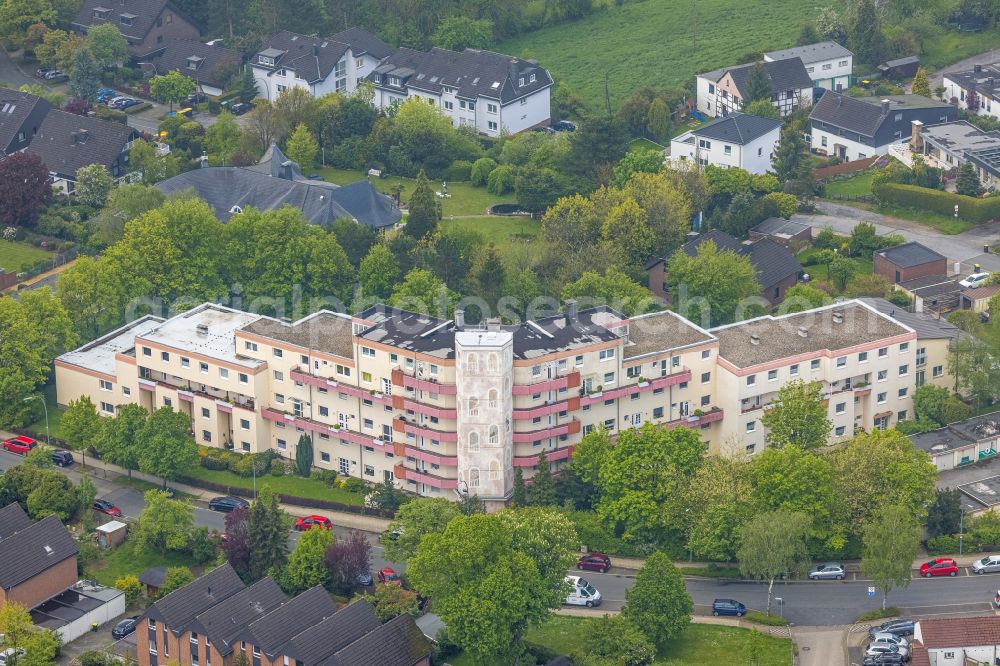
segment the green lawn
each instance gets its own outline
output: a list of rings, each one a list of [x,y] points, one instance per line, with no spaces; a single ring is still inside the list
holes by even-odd
[[[716,666],[720,664],[738,664],[749,663],[748,658],[751,633],[748,629],[714,625],[690,624],[680,637],[669,643],[654,663],[655,666]],[[527,637],[529,642],[544,646],[562,654],[567,654],[574,649],[582,647],[582,624],[585,618],[554,615],[545,624],[529,631]],[[759,636],[761,648],[759,666],[791,666],[791,641],[766,635]],[[463,654],[448,660],[454,666],[472,666],[473,662]]]
[[[515,203],[515,198],[513,194],[499,196],[489,193],[485,187],[475,187],[467,182],[448,182],[449,198],[443,199],[443,214],[446,218],[456,216],[486,215],[489,206],[500,203]],[[388,176],[384,178],[373,178],[372,181],[376,188],[387,194],[392,194],[397,185],[402,188],[402,200],[404,204],[409,200],[415,185],[415,180],[396,176]],[[326,180],[341,185],[349,184],[367,177],[361,171],[345,170],[330,168],[321,168],[316,171]],[[442,181],[431,181],[433,191],[442,191]]]
[[[732,0],[644,0],[629,2],[598,11],[586,18],[525,34],[497,44],[496,51],[539,60],[550,71],[557,82],[565,82],[579,95],[590,110],[603,110],[605,74],[613,109],[640,87],[687,86],[695,74],[735,63],[748,52],[792,47],[802,25],[813,20],[821,8],[830,6],[839,11],[845,6],[844,0],[746,0],[736,9]]]
[[[927,211],[855,201],[829,199],[834,203],[851,206],[851,207],[912,221],[927,225],[946,235],[954,235],[963,233],[976,226],[974,223]]]
[[[826,194],[832,198],[835,196],[871,196],[872,180],[876,172],[868,170],[846,179],[830,181],[826,183]]]
[[[52,257],[52,253],[25,243],[0,240],[0,267],[7,272],[21,272],[41,261]]]
[[[130,541],[126,541],[122,546],[106,553],[104,557],[87,565],[84,572],[86,578],[94,579],[105,586],[113,586],[116,580],[128,574],[138,575],[148,568],[158,566],[191,566],[193,561],[187,556],[172,552],[137,553]]]
[[[650,151],[648,150],[658,151],[662,151],[667,147],[645,138],[638,138],[631,141],[628,148],[629,152]]]
[[[126,475],[119,475],[113,480],[116,484],[134,489],[142,493],[152,490],[162,490],[162,483],[154,483],[135,477],[130,478]],[[195,499],[195,496],[180,492],[176,492],[174,499],[191,500]],[[168,483],[168,487],[172,487],[172,484]]]
[[[811,274],[814,279],[828,280],[829,278],[826,272],[827,267],[823,265],[806,266],[811,256],[821,250],[814,248],[807,248],[797,255],[798,261],[806,267],[806,271]],[[873,260],[860,257],[849,257],[847,258],[854,266],[854,275],[873,273]]]
[[[328,488],[325,483],[315,480],[292,476],[273,477],[268,474],[257,478],[258,489],[265,485],[280,494],[320,500],[332,501],[359,506],[363,505],[364,497],[362,493],[351,493],[339,487]],[[253,489],[253,478],[245,478],[225,470],[210,470],[199,465],[186,475],[192,479],[207,481],[233,488]]]
[[[540,221],[526,216],[513,216],[509,217],[475,217],[444,219],[441,224],[443,230],[457,229],[479,233],[487,243],[493,243],[499,248],[504,248],[515,244],[527,246],[532,245],[532,240],[538,238],[540,234]]]
[[[56,403],[56,388],[54,383],[45,386],[43,390],[48,412],[49,432],[52,437],[63,439],[63,435],[61,429],[61,419],[65,409]],[[32,430],[40,436],[44,438],[45,432],[45,412],[37,405],[38,409],[38,420],[27,425],[28,429]]]
[[[925,47],[927,51],[922,57],[923,64],[933,69],[938,69],[949,64],[996,48],[997,44],[1000,40],[1000,28],[995,27],[978,33],[960,33],[955,30],[949,30],[939,35],[932,40],[928,40]]]

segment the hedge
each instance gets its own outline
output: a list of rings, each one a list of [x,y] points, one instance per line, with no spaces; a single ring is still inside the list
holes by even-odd
[[[873,193],[880,202],[901,207],[928,211],[947,216],[954,216],[956,203],[958,206],[958,215],[959,219],[978,224],[1000,217],[1000,197],[976,198],[928,188],[897,183],[881,183],[873,186]]]

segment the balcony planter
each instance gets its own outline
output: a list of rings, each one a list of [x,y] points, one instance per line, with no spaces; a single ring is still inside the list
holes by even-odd
[[[696,409],[693,413],[694,417],[700,418],[706,414],[700,409]]]
[[[638,386],[641,387],[645,387],[649,386],[649,381],[645,378],[640,376],[638,379]]]
[[[862,382],[855,384],[853,388],[856,390],[866,388],[870,385],[866,382]]]

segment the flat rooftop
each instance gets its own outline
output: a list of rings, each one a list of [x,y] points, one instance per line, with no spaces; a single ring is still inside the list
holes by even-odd
[[[905,281],[899,283],[899,287],[913,294],[918,295],[924,298],[931,296],[963,291],[965,288],[960,285],[961,277],[950,278],[941,276],[928,276]]]
[[[789,357],[827,351],[833,352],[858,345],[876,342],[890,337],[912,333],[910,329],[858,301],[851,301],[779,317],[767,316],[709,330],[720,341],[719,356],[738,367],[747,368]],[[834,312],[843,313],[843,321],[835,323]],[[805,328],[805,336],[799,334],[800,328]]]
[[[834,41],[826,41],[813,44],[789,48],[765,53],[765,58],[772,60],[781,60],[798,57],[806,64],[837,58],[853,56],[852,52]]]
[[[932,143],[951,152],[959,154],[967,150],[974,150],[1000,147],[1000,133],[992,132],[985,132],[964,120],[925,126],[921,131],[921,136]]]
[[[324,310],[290,323],[267,317],[262,317],[244,327],[243,331],[264,337],[289,343],[312,350],[317,350],[347,359],[353,359],[353,350],[352,339],[353,329],[352,318],[346,315]]]
[[[931,455],[939,455],[976,444],[974,440],[970,440],[962,436],[962,434],[948,427],[944,427],[930,432],[915,434],[908,437],[915,447],[925,451]]]
[[[204,355],[213,359],[251,368],[257,367],[263,362],[236,353],[235,332],[259,319],[260,315],[238,311],[219,305],[206,303],[169,319],[142,336],[135,337],[178,351]]]
[[[958,490],[964,495],[973,500],[984,507],[992,507],[1000,504],[1000,474],[958,486]]]
[[[629,320],[628,342],[623,349],[623,357],[627,359],[663,351],[685,347],[702,343],[713,342],[717,339],[713,335],[681,317],[672,311],[637,316]]]
[[[446,360],[454,358],[454,331],[451,320],[443,320],[427,315],[398,309],[379,304],[355,316],[357,320],[361,320],[371,325],[357,336],[362,340],[367,340],[434,357]]]
[[[160,318],[152,315],[147,315],[78,348],[65,353],[58,357],[59,361],[94,371],[110,375],[116,374],[116,355],[120,352],[127,352],[133,349],[136,337],[145,335],[156,328],[164,321]]]
[[[806,223],[784,219],[779,217],[773,217],[765,220],[750,230],[764,235],[783,237],[793,237],[811,228],[811,225]]]

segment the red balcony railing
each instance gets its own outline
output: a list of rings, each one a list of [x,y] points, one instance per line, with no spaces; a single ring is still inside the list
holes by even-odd
[[[579,433],[581,429],[581,425],[578,419],[573,419],[567,423],[540,430],[525,432],[513,432],[513,441],[516,443],[529,443],[543,439],[565,435],[570,435]]]
[[[577,388],[580,384],[580,374],[577,370],[563,376],[526,385],[516,384],[511,388],[514,395],[528,395],[566,388],[566,389]]]

